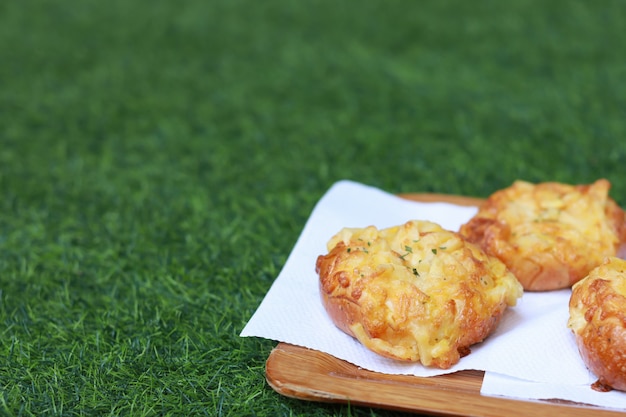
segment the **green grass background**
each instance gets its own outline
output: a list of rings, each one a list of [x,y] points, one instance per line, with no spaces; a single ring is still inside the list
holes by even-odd
[[[0,409],[5,415],[393,416],[399,413],[360,407],[303,402],[279,396],[264,381],[264,362],[276,342],[238,336],[282,267],[316,201],[335,181],[347,178],[394,192],[433,192],[485,196],[517,179],[585,183],[604,176],[613,183],[612,196],[626,205],[626,4],[621,1],[464,1],[220,0],[152,1],[130,0],[7,0],[0,3]]]

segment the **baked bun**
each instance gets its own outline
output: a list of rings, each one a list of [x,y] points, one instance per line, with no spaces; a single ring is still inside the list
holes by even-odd
[[[605,178],[588,185],[569,185],[553,182],[534,184],[518,180],[509,187],[492,194],[480,208],[477,214],[460,228],[460,234],[466,239],[479,245],[485,252],[502,260],[522,284],[525,290],[542,291],[567,288],[584,277],[607,256],[615,256],[625,236],[624,212],[609,196],[610,183]]]
[[[593,385],[593,389],[605,391],[613,388],[619,390],[626,391],[626,326],[626,261],[615,257],[608,257],[602,264],[591,271],[588,276],[574,285],[569,304],[569,314],[568,326],[573,332],[583,361],[588,368],[598,377],[598,381]]]
[[[485,339],[496,326],[507,306],[514,306],[524,290],[500,260],[488,256],[475,245],[466,242],[456,233],[445,230],[435,223],[423,221],[410,221],[403,225],[379,230],[375,226],[343,229],[328,242],[329,254],[317,257],[316,267],[320,280],[320,291],[324,306],[330,317],[341,330],[357,339],[367,348],[383,356],[404,361],[420,362],[424,365],[447,369],[470,351],[469,346]]]

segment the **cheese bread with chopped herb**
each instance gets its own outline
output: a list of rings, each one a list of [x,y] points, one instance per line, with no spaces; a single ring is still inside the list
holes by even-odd
[[[470,346],[483,340],[494,330],[507,306],[514,306],[523,292],[521,285],[500,260],[487,255],[477,246],[467,242],[454,232],[446,230],[433,222],[413,220],[401,225],[380,230],[373,226],[362,228],[345,228],[332,237],[327,245],[328,254],[317,257],[316,270],[319,275],[322,302],[332,321],[344,332],[354,337],[369,349],[383,356],[404,361],[420,362],[424,365],[446,369],[455,364],[470,351]]]
[[[460,228],[461,235],[468,240],[477,244],[487,253],[502,260],[528,291],[542,291],[566,288],[583,278],[607,256],[615,256],[625,237],[624,211],[609,196],[610,182],[604,178],[587,185],[571,185],[554,182],[534,184],[523,181],[516,181],[509,187],[498,191],[491,195],[481,207],[476,215]]]

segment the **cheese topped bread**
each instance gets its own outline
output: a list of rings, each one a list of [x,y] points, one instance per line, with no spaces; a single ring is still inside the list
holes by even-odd
[[[626,261],[615,257],[607,257],[599,266],[590,271],[589,275],[574,285],[569,304],[570,317],[567,324],[574,334],[578,348],[584,363],[599,379],[592,387],[597,390],[602,391],[614,389],[626,392]]]
[[[328,254],[318,256],[316,264],[323,304],[333,322],[346,333],[358,339],[364,346],[381,355],[398,360],[420,362],[424,365],[448,369],[470,351],[470,346],[483,340],[493,331],[507,307],[515,305],[523,291],[521,285],[501,261],[484,253],[478,246],[467,242],[459,235],[431,222],[414,220],[401,225],[380,230],[373,226],[362,228],[344,228],[328,241]]]
[[[498,191],[491,195],[479,209],[478,213],[460,228],[460,235],[478,245],[487,253],[498,258],[506,264],[522,284],[525,290],[540,291],[560,289],[569,287],[584,277],[607,256],[615,256],[625,237],[626,230],[624,212],[609,195],[610,183],[605,178],[588,185],[571,185],[554,182],[534,184],[523,181],[516,181],[509,187]]]

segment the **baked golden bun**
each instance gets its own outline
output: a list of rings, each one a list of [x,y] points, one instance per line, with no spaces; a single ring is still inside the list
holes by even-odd
[[[602,264],[591,271],[588,276],[574,285],[569,304],[569,314],[568,326],[573,332],[583,361],[588,368],[598,377],[598,381],[593,385],[594,389],[601,390],[615,389],[626,391],[626,322],[626,261],[615,257],[608,257]]]
[[[567,288],[583,278],[607,256],[615,256],[625,236],[624,212],[609,196],[610,183],[605,178],[588,185],[570,185],[553,182],[534,184],[518,180],[509,187],[498,191],[491,195],[481,207],[476,215],[460,228],[460,234],[468,240],[479,245],[485,252],[502,260],[522,284],[526,291],[543,291]]]
[[[507,306],[513,306],[524,291],[521,286],[500,260],[488,256],[476,246],[463,240],[457,233],[445,230],[435,223],[424,221],[410,221],[403,225],[380,230],[374,227],[343,229],[328,242],[329,254],[317,257],[316,269],[320,279],[320,291],[324,306],[330,317],[341,330],[357,339],[367,348],[383,356],[404,361],[420,362],[424,365],[448,369],[470,351],[469,346],[485,339],[496,326]]]

